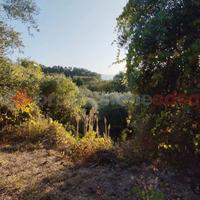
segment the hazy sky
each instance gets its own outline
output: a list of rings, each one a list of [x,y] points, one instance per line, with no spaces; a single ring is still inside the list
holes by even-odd
[[[15,53],[15,57],[26,57],[48,66],[57,65],[81,67],[104,74],[114,74],[124,69],[124,65],[108,67],[116,60],[117,50],[117,46],[111,44],[118,34],[114,32],[116,25],[116,19],[120,14],[127,1],[128,0],[51,0],[36,0],[40,9],[40,14],[37,18],[40,32],[34,32],[34,37],[30,36],[26,28],[19,24],[16,25],[16,29],[20,32],[22,32],[23,39],[25,45],[24,54]]]

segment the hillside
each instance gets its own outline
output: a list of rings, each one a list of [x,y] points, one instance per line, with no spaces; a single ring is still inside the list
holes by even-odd
[[[0,200],[200,200],[200,38],[200,0],[147,0],[55,1],[46,2],[35,0],[0,0],[0,7],[0,193]],[[115,76],[105,75],[119,72]],[[110,63],[117,68],[107,67]],[[122,68],[125,63],[124,70],[120,72]]]

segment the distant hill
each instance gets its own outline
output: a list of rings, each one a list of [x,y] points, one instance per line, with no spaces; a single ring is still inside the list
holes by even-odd
[[[92,77],[98,79],[102,78],[101,77],[101,75],[95,72],[93,72],[89,70],[83,68],[71,67],[55,66],[50,67],[44,66],[42,66],[43,72],[46,74],[55,74],[55,73],[59,74],[63,74],[68,77]]]
[[[64,74],[68,77],[86,77],[95,78],[99,80],[101,79],[104,80],[113,80],[114,75],[101,74],[101,75],[95,72],[93,72],[89,70],[83,68],[71,67],[55,66],[50,67],[44,66],[42,66],[43,72],[47,74],[57,73],[58,74]]]

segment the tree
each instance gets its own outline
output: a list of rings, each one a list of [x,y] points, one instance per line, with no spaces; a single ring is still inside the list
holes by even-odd
[[[83,68],[71,67],[54,66],[50,67],[43,66],[42,68],[44,73],[47,74],[63,74],[67,77],[76,78],[74,79],[79,78],[89,78],[93,79],[100,80],[101,75],[97,73],[89,71],[89,70]]]
[[[130,88],[135,89],[140,95],[145,94],[154,95],[159,94],[166,95],[174,92],[187,95],[194,94],[196,90],[200,89],[200,83],[199,79],[200,75],[199,57],[200,53],[200,0],[129,0],[118,20],[118,28],[119,34],[118,41],[120,46],[127,48],[127,70],[126,74]],[[193,107],[177,104],[169,107],[163,106],[154,106],[137,108],[133,111],[134,115],[133,126],[136,128],[144,126],[140,131],[150,132],[149,137],[153,140],[155,153],[162,145],[161,150],[163,148],[163,144],[171,148],[165,149],[164,153],[170,153],[167,155],[178,155],[177,158],[182,158],[185,153],[185,158],[191,158],[190,154],[196,155],[199,147],[193,142],[199,137],[198,130],[191,127],[194,122],[200,126],[198,116],[197,108]],[[170,130],[170,134],[164,134],[163,130]]]
[[[12,124],[12,125],[20,123],[27,119],[31,116],[35,116],[39,115],[39,110],[35,103],[39,100],[38,99],[40,82],[43,76],[40,65],[37,64],[37,63],[25,60],[22,61],[17,64],[13,63],[8,60],[4,59],[0,59],[0,129],[7,125]]]
[[[78,117],[81,113],[83,102],[83,100],[79,93],[78,87],[72,82],[72,80],[67,78],[63,75],[55,75],[53,76],[49,76],[45,77],[41,85],[41,93],[40,95],[41,101],[40,103],[42,111],[48,116],[55,120],[57,120],[61,123],[62,123],[68,128],[75,123],[76,117]]]
[[[10,96],[14,95],[18,90],[24,90],[30,97],[34,98],[38,96],[39,92],[39,88],[40,82],[43,76],[43,74],[40,65],[34,62],[25,60],[20,61],[18,64],[14,64],[8,60],[2,59],[0,61],[0,91],[1,89],[0,97],[9,104]]]
[[[120,92],[127,92],[128,89],[127,88],[125,77],[125,74],[123,72],[119,72],[118,74],[114,76],[113,81],[113,91]]]
[[[161,0],[156,1],[146,0],[139,1],[137,0],[130,0],[127,4],[122,14],[118,19],[119,41],[120,45],[128,47],[127,60],[127,73],[130,84],[134,75],[134,70],[138,69],[140,70],[140,74],[138,78],[138,88],[140,92],[167,92],[179,89],[181,91],[186,90],[191,91],[191,89],[196,87],[199,75],[199,68],[198,57],[200,53],[200,25],[199,21],[200,17],[200,2],[197,0],[169,0],[165,1]]]
[[[3,0],[0,4],[0,19],[1,17],[0,25],[0,57],[2,57],[6,55],[9,51],[11,49],[22,47],[22,41],[20,37],[20,33],[16,32],[11,25],[9,25],[10,20],[17,20],[27,25],[29,29],[32,28],[37,29],[37,24],[35,19],[34,18],[35,15],[38,14],[38,10],[36,4],[34,0]]]

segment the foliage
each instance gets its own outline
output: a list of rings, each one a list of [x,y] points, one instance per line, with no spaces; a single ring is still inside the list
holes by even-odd
[[[10,97],[14,95],[18,90],[25,90],[32,98],[38,95],[40,82],[43,76],[40,66],[37,63],[29,61],[25,61],[25,60],[18,64],[14,64],[7,60],[1,58],[0,63],[0,81],[1,97],[2,101],[8,102],[8,106],[11,103],[8,101],[12,99]]]
[[[3,0],[0,4],[0,16],[1,20],[0,25],[0,59],[8,53],[10,49],[14,49],[18,48],[22,46],[22,41],[20,37],[20,33],[16,32],[9,23],[10,20],[17,20],[23,23],[28,25],[28,27],[37,28],[37,25],[34,16],[37,15],[38,11],[36,4],[34,0]]]
[[[19,33],[14,31],[14,29],[10,27],[6,24],[1,21],[0,22],[0,53],[0,57],[2,57],[7,53],[8,53],[10,48],[13,49],[18,48],[23,46],[22,43]]]
[[[45,74],[63,74],[68,77],[95,77],[96,79],[100,79],[100,75],[94,72],[92,72],[88,70],[83,68],[69,67],[56,66],[50,67],[43,66],[43,70]]]
[[[127,62],[127,75],[129,84],[132,84],[136,70],[139,69],[139,74],[136,79],[139,93],[144,92],[149,94],[161,92],[163,93],[170,92],[175,90],[183,92],[185,91],[190,92],[198,85],[199,69],[198,58],[200,49],[199,48],[199,39],[200,25],[199,20],[200,16],[199,12],[200,4],[197,0],[171,1],[157,1],[144,0],[140,1],[136,0],[130,0],[125,7],[123,12],[118,19],[119,40],[119,44],[124,45],[128,47]]]
[[[118,20],[118,28],[119,34],[118,41],[120,46],[127,48],[127,68],[126,75],[130,89],[140,95],[147,94],[152,96],[157,94],[162,95],[171,94],[175,92],[179,94],[195,94],[200,88],[199,78],[200,74],[199,61],[200,47],[199,43],[200,39],[200,25],[199,21],[200,17],[200,2],[195,0],[173,1],[129,0]],[[141,105],[132,107],[131,113],[132,116],[131,121],[132,128],[135,134],[135,138],[140,139],[142,147],[152,154],[163,155],[165,160],[179,162],[184,157],[188,159],[194,157],[199,150],[199,146],[196,141],[199,136],[198,131],[190,127],[199,127],[198,112],[198,108],[193,106],[178,105],[162,106],[152,106],[147,107]]]
[[[163,192],[159,191],[158,188],[158,178],[151,178],[153,177],[146,178],[143,176],[141,176],[137,182],[139,186],[135,187],[134,189],[134,193],[136,193],[136,197],[137,196],[142,200],[164,200],[164,196]]]
[[[94,132],[88,132],[85,136],[80,138],[73,136],[71,132],[66,131],[63,125],[51,119],[44,118],[43,116],[39,116],[41,117],[33,118],[29,119],[29,120],[18,125],[13,126],[6,130],[7,131],[0,132],[1,141],[7,142],[7,144],[12,144],[12,145],[16,144],[18,148],[22,150],[25,149],[45,148],[50,149],[54,148],[62,152],[76,162],[81,162],[87,159],[96,152],[100,150],[106,150],[111,149],[113,144],[111,139],[105,136],[103,137],[99,136]]]
[[[118,74],[114,76],[113,81],[113,91],[119,92],[124,93],[122,92],[126,92],[128,91],[126,79],[125,74],[123,72],[119,72]]]
[[[93,81],[89,84],[86,85],[88,89],[92,90],[90,91],[105,92],[111,92],[113,89],[113,82],[110,80],[100,80],[96,81]]]
[[[161,192],[157,192],[153,190],[148,191],[148,192],[138,189],[135,190],[137,194],[140,198],[142,200],[164,200],[164,194]]]
[[[84,106],[83,104],[84,111],[85,109],[86,114],[89,114],[90,110],[92,110],[94,108],[96,110],[98,110],[98,103],[102,95],[102,93],[95,91],[94,92],[90,90],[86,87],[85,86],[81,86],[80,88],[79,86],[79,90],[82,95],[83,96],[84,96],[86,100]]]
[[[156,121],[155,127],[151,130],[153,140],[154,140],[159,150],[159,154],[164,160],[172,163],[180,167],[191,167],[195,161],[199,157],[200,147],[199,120],[199,111],[195,108],[188,108],[180,106],[175,106],[177,107],[169,108],[165,111],[163,111],[155,117]],[[183,162],[181,164],[177,163],[177,160],[181,160]]]
[[[57,75],[53,76],[48,76],[42,81],[41,86],[41,93],[40,95],[41,99],[40,103],[42,111],[47,115],[55,120],[57,120],[64,125],[69,128],[69,125],[74,123],[73,122],[75,121],[76,117],[80,115],[82,110],[83,100],[79,93],[79,91],[76,85],[69,79],[62,75]]]
[[[96,101],[94,100],[96,99],[91,98],[87,98],[86,102],[83,108],[86,110],[86,113],[89,113],[90,109],[91,111],[93,107],[94,108],[97,110],[98,109],[98,105]]]
[[[79,89],[81,94],[82,92],[83,96],[93,99],[98,102],[103,94],[105,93],[103,92],[104,93],[100,92],[94,91],[89,90],[86,86],[83,86],[79,87]]]
[[[74,159],[77,161],[87,160],[88,158],[97,152],[101,150],[108,150],[112,149],[113,145],[111,138],[108,137],[104,135],[103,137],[99,136],[96,132],[90,131],[91,132],[87,132],[85,136],[78,141],[75,151],[75,154]]]
[[[95,80],[90,83],[92,84],[86,84],[87,88],[93,91],[104,92],[110,92],[108,93],[115,92],[119,92],[124,93],[122,92],[127,92],[128,90],[126,82],[124,73],[122,72],[120,72],[120,73],[114,76],[113,80],[101,80],[95,81]]]
[[[98,104],[99,104],[98,109],[100,121],[101,125],[104,121],[104,117],[105,118],[107,119],[107,123],[110,124],[111,128],[111,137],[115,138],[116,139],[120,136],[121,132],[127,127],[127,123],[126,119],[128,116],[128,104],[130,100],[131,102],[132,97],[131,93],[122,93],[114,92],[116,93],[111,93],[102,95],[102,96]]]
[[[47,74],[63,74],[67,77],[71,77],[74,82],[79,86],[84,85],[90,85],[91,82],[95,82],[99,80],[100,80],[100,74],[93,72],[92,72],[88,70],[83,68],[69,67],[56,66],[50,67],[43,66],[42,68],[44,73]]]
[[[57,122],[50,119],[46,119],[42,117],[39,118],[32,118],[27,121],[22,123],[22,124],[16,126],[12,126],[10,129],[8,129],[1,134],[3,140],[8,142],[9,143],[15,143],[19,145],[26,146],[27,148],[32,147],[37,147],[37,146],[41,148],[43,147],[48,148],[56,148],[60,150],[66,149],[64,150],[69,153],[70,153],[70,149],[75,145],[75,137],[74,139],[70,132],[67,132],[63,126]]]
[[[32,99],[29,97],[28,96],[26,92],[24,91],[17,91],[15,97],[14,95],[12,99],[14,103],[16,108],[22,110],[26,109],[26,107],[27,107],[32,103]]]
[[[18,64],[14,64],[7,60],[1,58],[0,63],[0,91],[1,89],[0,98],[0,107],[1,119],[0,126],[2,130],[6,125],[11,125],[18,124],[22,122],[31,116],[38,116],[40,112],[38,107],[34,101],[36,100],[35,98],[39,93],[39,89],[40,81],[42,77],[42,73],[40,68],[38,65],[30,64],[26,67]],[[26,62],[29,63],[29,61]]]
[[[120,93],[116,92],[110,93],[98,92],[94,91],[94,92],[91,91],[85,87],[80,87],[80,91],[86,98],[86,104],[82,107],[84,108],[87,115],[89,115],[91,110],[94,109],[96,117],[98,118],[99,128],[100,133],[105,133],[105,118],[106,120],[106,124],[107,128],[109,127],[111,133],[111,137],[117,139],[120,135],[123,130],[125,134],[128,134],[129,130],[128,131],[127,125],[128,109],[129,105],[132,100],[133,97],[131,93]]]
[[[20,87],[21,89],[25,89],[29,95],[34,98],[34,97],[39,95],[40,85],[42,79],[44,75],[43,74],[41,67],[41,65],[33,61],[29,61],[29,60],[24,59],[19,61],[19,65],[21,65],[17,67],[19,68],[21,67],[23,75],[22,76],[22,81],[23,81]]]
[[[113,80],[102,80],[100,74],[93,72],[83,68],[69,67],[56,66],[50,67],[43,66],[42,68],[44,73],[48,75],[49,74],[63,74],[67,77],[71,77],[73,81],[74,82],[75,82],[77,86],[82,86],[86,87],[90,90],[92,91],[103,92],[125,92],[128,90],[126,85],[124,73],[122,72],[121,72],[115,76]]]

